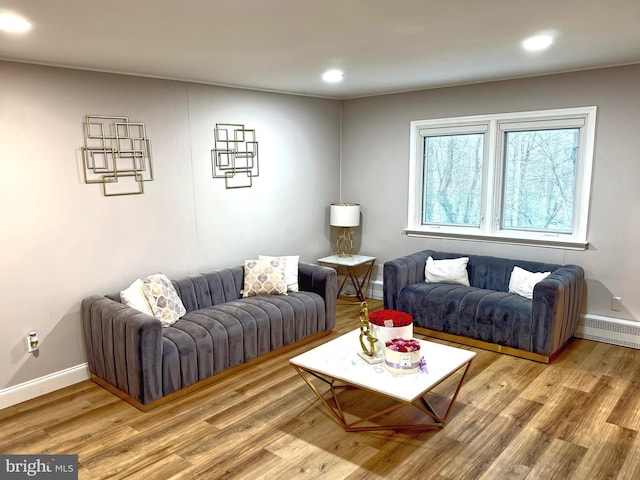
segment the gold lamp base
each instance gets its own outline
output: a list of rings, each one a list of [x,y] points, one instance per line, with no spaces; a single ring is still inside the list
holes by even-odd
[[[336,254],[340,257],[352,257],[354,253],[354,244],[351,229],[347,227],[343,227],[338,238],[336,242]]]

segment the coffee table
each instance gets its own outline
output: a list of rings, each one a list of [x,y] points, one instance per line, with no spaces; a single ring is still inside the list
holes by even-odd
[[[347,431],[394,430],[429,430],[443,428],[459,392],[475,352],[426,341],[419,340],[427,371],[410,374],[393,374],[382,364],[372,365],[358,356],[360,330],[356,329],[291,359],[290,363],[342,426]],[[348,389],[359,390],[364,397],[360,401],[361,406],[380,397],[387,399],[382,407],[371,409],[362,416],[355,415],[356,419],[349,419],[339,397],[341,392]],[[439,413],[427,398],[437,386],[457,373],[461,374],[449,401],[437,407],[445,413]],[[405,407],[414,407],[408,421],[394,422],[394,412]],[[328,390],[321,392],[316,384],[328,386]],[[392,419],[391,423],[383,422],[376,423],[373,419],[384,420]],[[420,420],[416,419],[415,409],[420,411]],[[442,393],[438,391],[437,398],[442,401]],[[350,418],[355,414],[349,412]],[[398,415],[396,419],[404,418]]]

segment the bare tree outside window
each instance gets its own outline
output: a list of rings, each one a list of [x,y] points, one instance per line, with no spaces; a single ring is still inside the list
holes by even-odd
[[[461,135],[431,136],[425,138],[424,150],[425,154],[424,165],[424,188],[423,223],[428,224],[471,225],[479,226],[481,215],[482,169],[484,142],[484,134],[465,134]]]
[[[505,132],[505,153],[502,227],[506,229],[516,229],[539,230],[551,232],[572,232],[573,224],[579,130],[578,128],[564,129],[509,132]]]

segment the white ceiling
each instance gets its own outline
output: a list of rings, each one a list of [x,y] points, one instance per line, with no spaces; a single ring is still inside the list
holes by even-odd
[[[208,0],[0,0],[0,9],[19,13],[33,23],[30,33],[18,35],[0,32],[0,59],[233,86],[336,98],[345,98],[625,64],[640,63],[640,0]],[[526,36],[548,31],[557,36],[553,46],[545,52],[527,53],[519,45]],[[345,79],[339,84],[324,84],[320,76],[328,68],[344,69]]]

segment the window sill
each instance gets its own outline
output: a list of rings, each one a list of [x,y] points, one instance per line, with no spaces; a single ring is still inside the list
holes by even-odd
[[[588,250],[589,246],[588,242],[583,242],[570,240],[536,239],[528,239],[503,236],[494,236],[474,234],[460,234],[448,232],[440,232],[411,229],[408,228],[403,231],[407,236],[412,237],[451,239],[466,241],[477,241],[491,243],[495,243],[554,248],[572,250]]]

